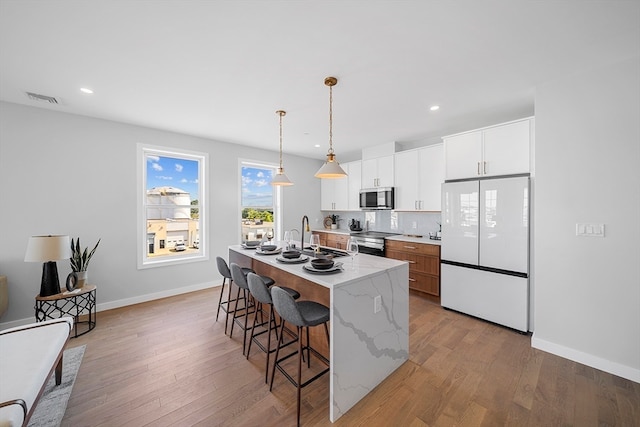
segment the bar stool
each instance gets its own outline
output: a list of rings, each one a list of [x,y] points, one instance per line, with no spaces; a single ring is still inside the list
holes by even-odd
[[[232,294],[231,286],[233,282],[230,270],[224,258],[218,256],[216,259],[218,271],[223,277],[223,281],[220,293],[219,301],[216,316],[216,321],[218,321],[219,313],[221,309],[227,314],[225,321],[225,335],[227,334],[228,314],[234,312],[230,309],[229,304],[237,300],[231,298]],[[229,283],[226,301],[223,301],[223,295],[227,278]],[[250,268],[242,267],[243,272],[246,274],[254,271]]]
[[[232,279],[238,288],[234,309],[231,328],[229,336],[232,337],[234,326],[236,323],[243,331],[243,345],[242,354],[245,355],[247,336],[247,332],[250,328],[248,325],[248,316],[256,311],[255,305],[252,301],[248,286],[246,275],[240,266],[235,263],[231,263],[230,267]],[[273,279],[265,276],[261,276],[267,286],[272,286],[275,282]],[[238,304],[241,299],[244,305],[239,311],[238,308]],[[244,318],[244,323],[241,322],[241,318]],[[238,315],[240,310],[242,314]]]
[[[271,295],[268,287],[260,276],[254,273],[248,273],[247,278],[248,286],[251,293],[254,298],[258,303],[251,330],[246,355],[247,360],[250,354],[252,342],[255,342],[260,349],[266,353],[265,378],[265,383],[268,383],[268,373],[270,354],[276,350],[276,348],[271,348],[271,337],[272,325],[275,325],[276,339],[279,336],[277,330],[278,326],[276,322]],[[263,321],[257,325],[258,312],[262,312],[262,305],[269,305],[269,319],[267,322]],[[285,287],[279,287],[293,297],[294,301],[300,297],[300,293],[293,289]],[[266,348],[257,338],[267,332],[267,343]],[[267,329],[257,333],[255,328],[263,326],[268,323]],[[295,340],[291,340],[288,344],[295,342]]]
[[[274,364],[272,368],[270,391],[272,390],[276,367],[291,383],[297,387],[297,425],[300,426],[301,389],[322,376],[329,371],[329,361],[314,349],[310,347],[308,327],[324,324],[327,340],[329,344],[329,334],[327,324],[330,318],[330,312],[329,308],[319,303],[311,301],[302,301],[296,302],[289,293],[277,286],[273,286],[270,291],[275,309],[282,319]],[[283,338],[285,321],[297,326],[297,334],[298,350],[279,359],[279,354]],[[311,352],[328,366],[328,367],[303,383],[302,382],[302,363],[304,350],[307,350],[307,363],[310,367],[310,358]],[[297,354],[298,356],[298,363],[297,382],[288,374],[281,365],[283,361]],[[306,328],[307,342],[305,347],[302,343],[302,330]]]

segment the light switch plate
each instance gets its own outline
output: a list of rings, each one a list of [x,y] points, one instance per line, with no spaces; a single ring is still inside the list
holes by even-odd
[[[374,297],[374,314],[380,312],[381,308],[381,297],[382,296],[378,295]]]
[[[593,223],[576,223],[576,236],[595,237],[605,237],[605,224]]]

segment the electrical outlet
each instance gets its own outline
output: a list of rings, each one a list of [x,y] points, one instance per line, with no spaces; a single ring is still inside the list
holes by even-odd
[[[374,297],[374,314],[380,312],[381,310],[381,297],[382,296],[378,295]]]

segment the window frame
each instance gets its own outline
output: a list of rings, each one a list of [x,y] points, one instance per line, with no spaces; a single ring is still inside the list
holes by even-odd
[[[242,202],[243,180],[242,167],[253,167],[267,169],[272,169],[272,178],[275,174],[279,166],[278,164],[241,158],[242,159],[238,159],[238,186],[239,190],[238,211],[237,217],[241,220],[244,207]],[[282,186],[273,186],[270,182],[269,184],[273,190],[274,229],[274,240],[282,240],[282,230],[283,226],[282,213]],[[242,241],[242,226],[241,221],[238,221],[238,236],[240,236],[240,241]]]
[[[207,229],[208,215],[206,196],[207,180],[207,172],[209,161],[208,153],[189,150],[137,143],[137,207],[137,269],[144,269],[195,262],[209,261],[209,246]],[[148,257],[147,228],[147,171],[149,155],[189,160],[198,162],[198,199],[199,220],[198,231],[199,247],[197,252],[173,254],[169,257]]]

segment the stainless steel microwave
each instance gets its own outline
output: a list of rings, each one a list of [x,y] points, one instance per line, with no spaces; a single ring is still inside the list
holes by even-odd
[[[360,189],[360,208],[365,210],[380,209],[394,209],[395,197],[394,187],[378,187],[380,188]]]

